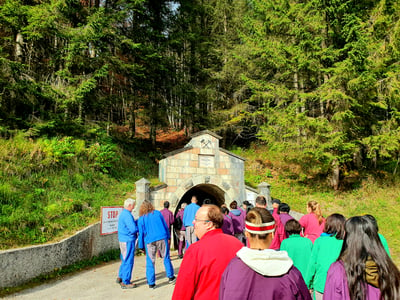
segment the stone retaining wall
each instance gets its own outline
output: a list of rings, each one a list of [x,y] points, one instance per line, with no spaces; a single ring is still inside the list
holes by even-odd
[[[94,257],[114,249],[118,249],[119,247],[117,234],[104,235],[100,236],[100,221],[78,232],[74,235],[59,242],[50,244],[0,251],[0,288],[18,286],[40,275],[53,272],[55,269],[70,265],[74,263]]]

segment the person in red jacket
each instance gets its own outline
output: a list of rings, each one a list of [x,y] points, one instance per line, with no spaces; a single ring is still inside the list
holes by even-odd
[[[219,291],[221,276],[231,259],[235,256],[237,251],[243,247],[242,243],[234,237],[223,233],[221,229],[223,222],[223,215],[220,210],[216,205],[203,205],[197,212],[193,222],[195,234],[199,238],[198,242],[192,244],[187,250],[181,264],[172,298],[174,300],[201,299],[208,300],[217,300],[219,295]]]

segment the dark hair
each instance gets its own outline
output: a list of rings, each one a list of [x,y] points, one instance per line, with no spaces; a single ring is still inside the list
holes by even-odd
[[[258,204],[262,206],[266,206],[267,204],[266,198],[264,196],[260,195],[258,196],[257,196],[255,201],[257,205]]]
[[[232,201],[230,204],[230,208],[233,209],[237,209],[237,201],[233,200],[235,201]]]
[[[251,206],[251,203],[249,201],[245,200],[242,204],[248,206],[246,207]]]
[[[374,225],[376,228],[377,232],[379,232],[379,230],[376,218],[373,216],[369,214],[366,214],[365,217],[370,219],[370,220]]]
[[[281,203],[280,199],[274,198],[273,198],[271,202],[272,204],[276,203],[277,204],[281,204]]]
[[[285,203],[283,203],[279,204],[279,206],[278,211],[281,212],[289,213],[290,211],[290,207],[289,205]]]
[[[302,227],[298,221],[294,219],[290,219],[292,220],[288,220],[285,225],[285,231],[286,231],[288,235],[296,234],[300,234]]]
[[[166,207],[168,209],[170,205],[168,201],[164,201],[163,205],[165,209]]]
[[[224,215],[225,214],[229,213],[229,211],[227,207],[221,207],[221,211]]]
[[[255,224],[269,223],[274,221],[274,219],[269,211],[263,208],[257,207],[255,207],[248,212],[246,216],[246,221]],[[265,240],[270,233],[264,234],[256,234],[248,232],[252,238],[257,238],[263,240]]]
[[[346,220],[344,216],[340,214],[335,213],[327,217],[326,222],[324,228],[324,232],[328,234],[335,235],[337,239],[342,240],[343,240],[345,234],[344,225]]]
[[[220,208],[217,206],[213,204],[206,204],[201,207],[206,207],[208,208],[207,215],[208,220],[209,220],[213,223],[215,228],[221,228],[223,223],[224,217],[224,216],[221,212]]]
[[[350,296],[351,299],[366,299],[366,278],[365,273],[367,260],[371,260],[376,264],[379,278],[378,281],[381,294],[381,299],[387,300],[400,298],[400,272],[388,255],[381,242],[374,224],[369,217],[363,216],[356,216],[347,220],[345,224],[345,229],[346,233],[340,255],[338,260],[342,261],[346,272]]]

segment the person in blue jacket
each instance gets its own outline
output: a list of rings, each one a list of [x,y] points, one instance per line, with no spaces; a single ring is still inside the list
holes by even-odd
[[[197,241],[197,238],[194,231],[194,226],[193,222],[195,218],[197,211],[200,207],[197,203],[198,201],[196,196],[192,196],[191,200],[191,204],[187,205],[184,211],[183,219],[183,223],[186,229],[185,235],[186,243],[186,248],[187,248],[193,243]]]
[[[131,283],[131,279],[134,262],[135,248],[135,244],[137,237],[138,229],[134,218],[131,213],[134,208],[136,203],[134,199],[129,198],[124,201],[124,208],[121,213],[118,220],[118,237],[121,254],[121,264],[119,270],[119,274],[117,280],[120,284],[122,289],[134,288],[135,284]]]
[[[167,225],[161,213],[154,209],[153,205],[148,201],[144,201],[140,207],[139,214],[140,216],[138,220],[139,233],[138,248],[146,250],[146,276],[149,288],[155,289],[155,260],[157,251],[160,251],[162,259],[164,257],[164,265],[169,282],[170,284],[175,282],[174,270],[170,258],[170,251],[168,241],[170,238],[170,233]]]

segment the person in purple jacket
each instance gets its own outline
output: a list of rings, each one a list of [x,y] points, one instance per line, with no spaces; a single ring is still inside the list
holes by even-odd
[[[187,204],[186,203],[182,203],[180,208],[175,217],[175,226],[181,227],[179,228],[175,227],[175,231],[178,239],[178,257],[182,259],[183,258],[183,254],[185,241],[185,227],[183,223],[183,220],[184,210]]]
[[[168,201],[164,201],[163,205],[164,207],[164,209],[160,210],[161,213],[164,218],[165,221],[169,230],[170,230],[172,225],[174,222],[174,218],[173,214],[169,209],[170,204]]]
[[[244,236],[244,220],[245,220],[242,215],[245,213],[238,209],[237,202],[237,201],[233,200],[230,204],[231,211],[229,212],[228,216],[231,217],[233,226],[234,232],[235,237],[239,239],[244,245],[246,244]]]
[[[294,219],[289,213],[290,211],[290,206],[286,203],[280,203],[278,208],[278,212],[283,228],[286,225],[287,221]],[[285,238],[288,238],[289,236],[289,235],[286,231],[285,233]]]
[[[345,228],[345,235],[340,255],[337,261],[330,266],[328,273],[323,298],[325,300],[351,300],[355,299],[380,300],[385,300],[400,299],[400,272],[385,250],[380,240],[376,227],[368,216],[355,216],[346,221]]]
[[[279,216],[281,220],[283,226],[285,226],[287,221],[293,219],[293,217],[289,214],[290,210],[290,206],[286,203],[280,203],[279,206],[278,210]]]
[[[234,232],[232,220],[230,216],[227,214],[229,214],[229,210],[225,207],[221,207],[221,211],[224,216],[223,224],[221,228],[223,232],[224,233],[230,235],[234,235]]]
[[[164,219],[167,225],[168,229],[171,235],[171,229],[172,225],[174,222],[174,218],[173,214],[169,209],[170,204],[169,203],[168,201],[164,201],[163,205],[164,207],[164,209],[160,210],[160,212]],[[170,246],[171,242],[170,238],[168,241],[168,246]],[[162,257],[160,251],[158,251],[159,258],[160,257]]]
[[[248,241],[249,247],[243,247],[230,262],[224,272],[221,278],[219,300],[233,300],[238,299],[257,300],[262,299],[277,300],[286,299],[284,300],[299,299],[311,300],[311,296],[299,270],[294,266],[286,251],[277,251],[268,249],[272,241],[275,224],[274,218],[266,209],[257,207],[247,212],[245,227],[245,234]]]

